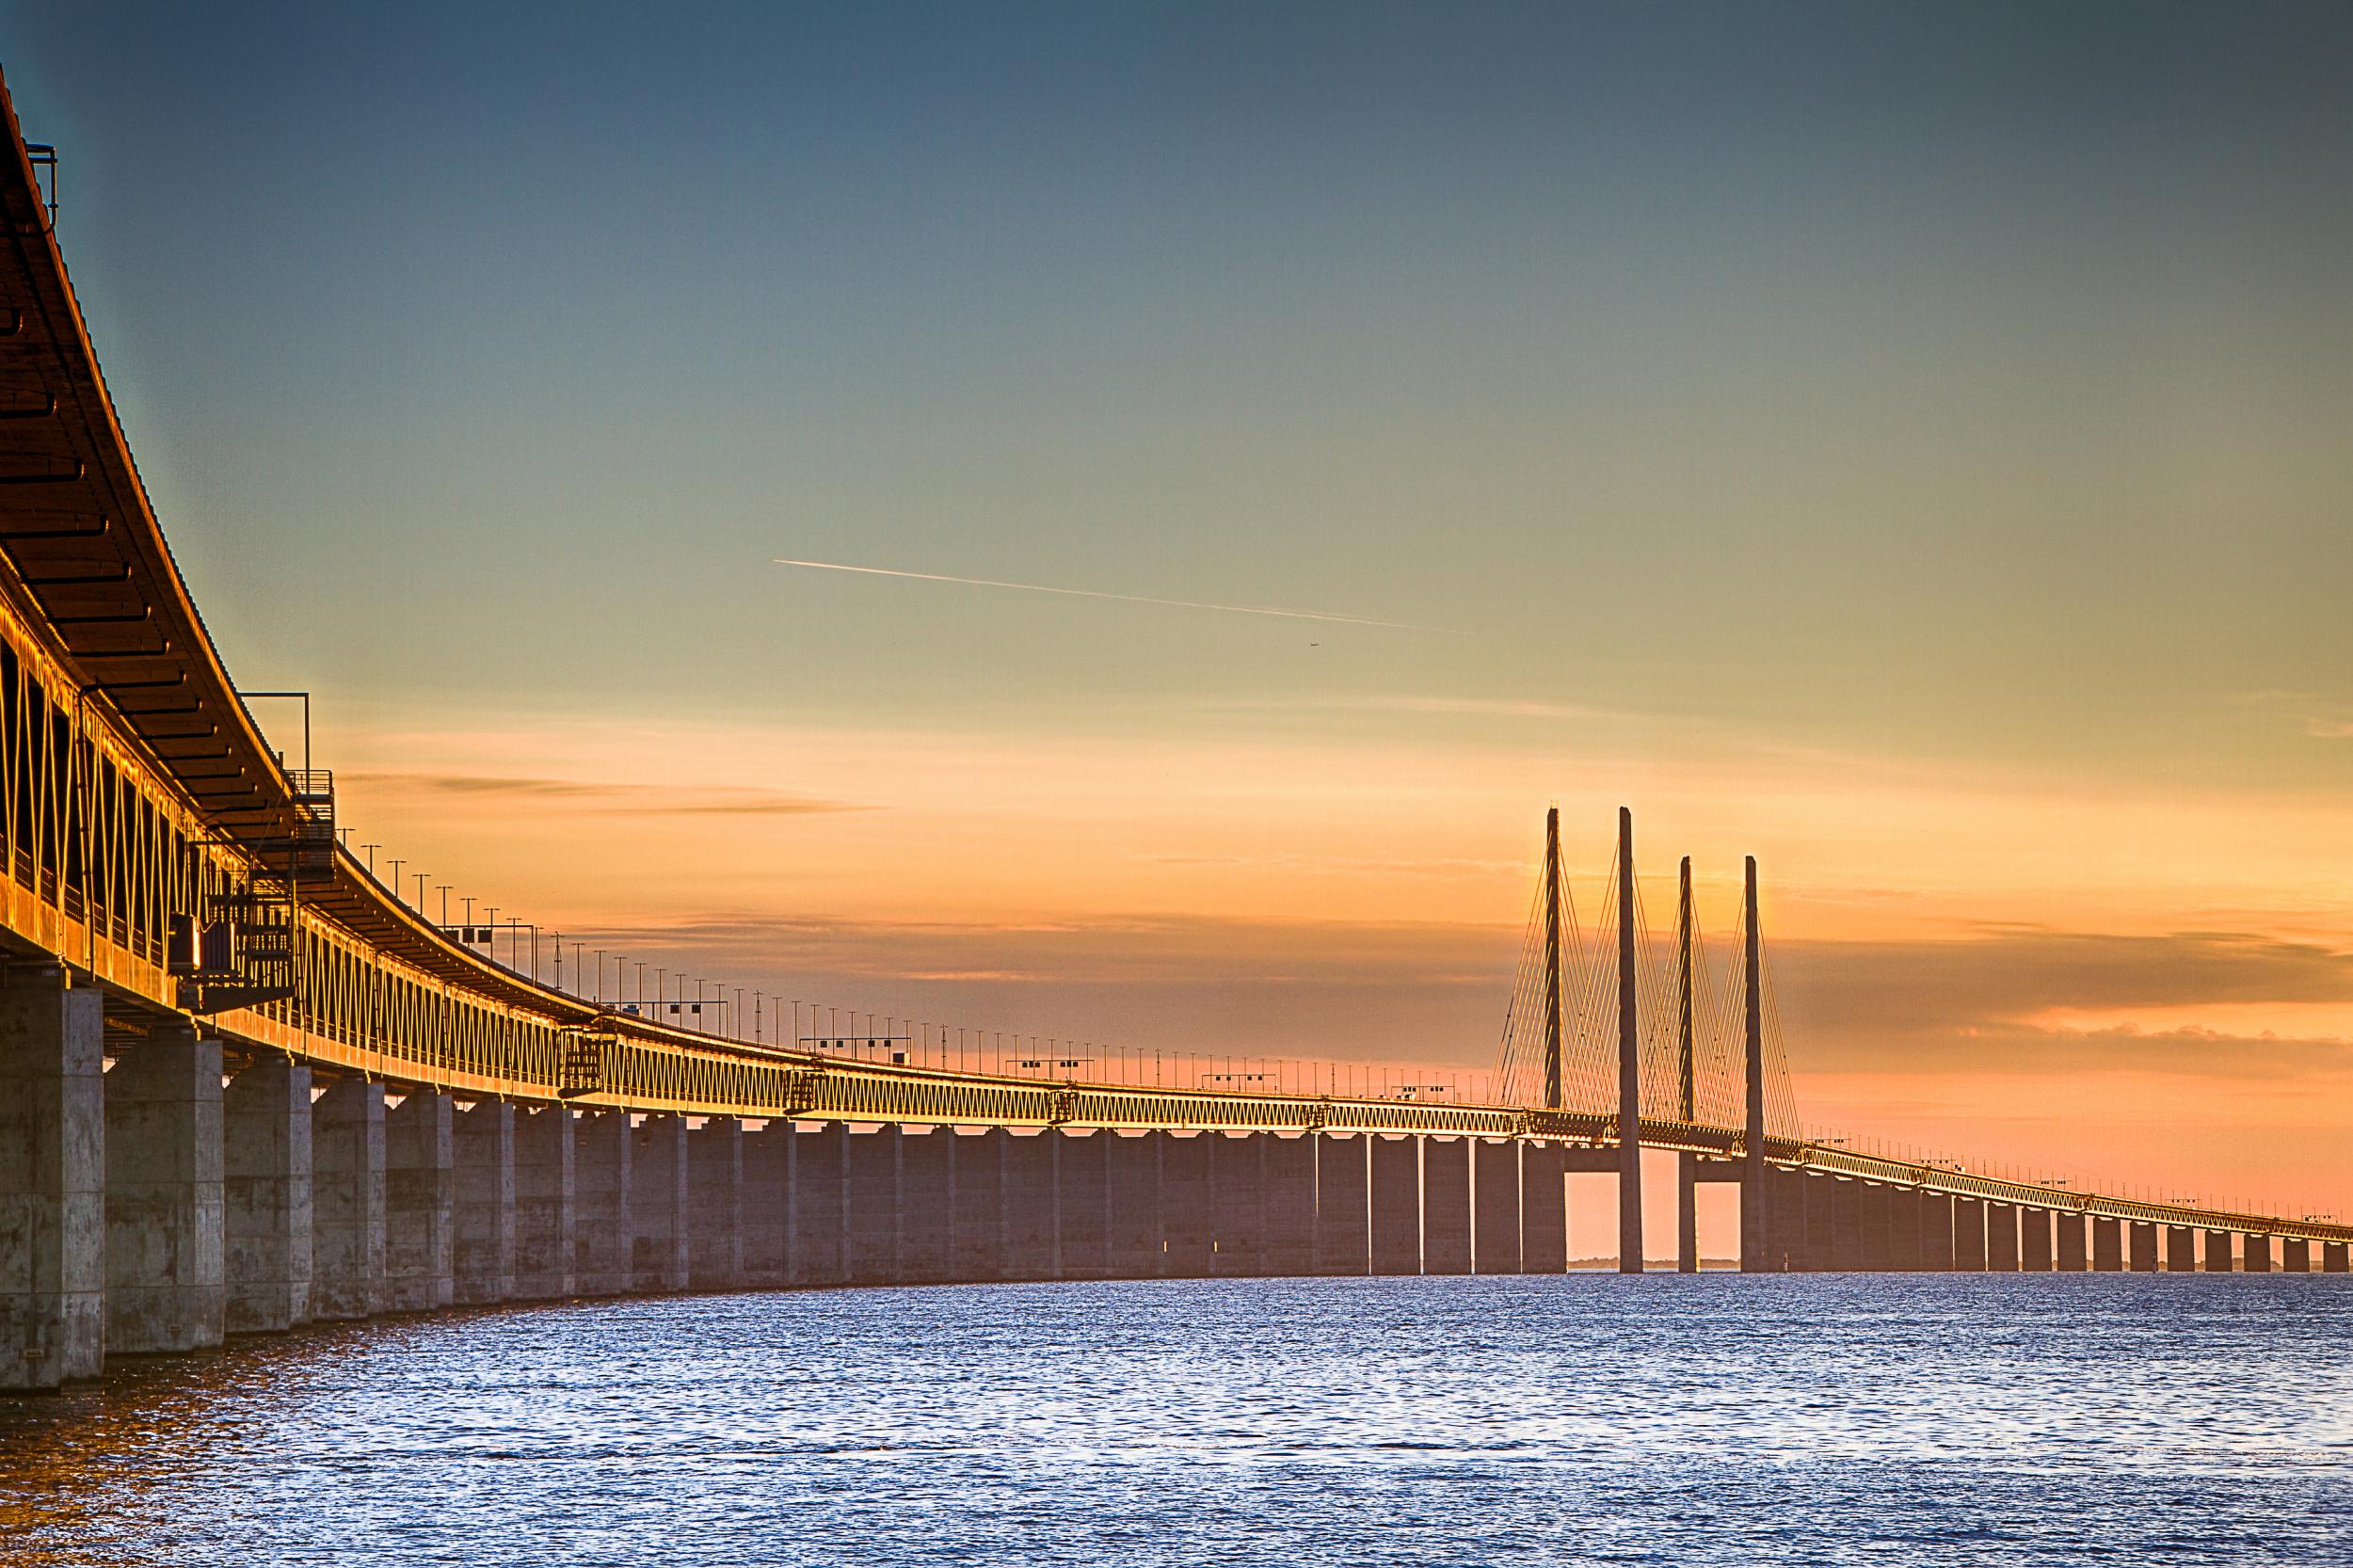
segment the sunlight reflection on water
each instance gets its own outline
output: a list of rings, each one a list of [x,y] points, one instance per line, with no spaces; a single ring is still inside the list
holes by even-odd
[[[2336,1276],[1574,1276],[1553,1279],[1166,1282],[965,1287],[650,1299],[397,1320],[233,1344],[226,1353],[125,1365],[94,1388],[0,1405],[0,1564],[467,1564],[1151,1563],[2353,1562],[2353,1285]]]

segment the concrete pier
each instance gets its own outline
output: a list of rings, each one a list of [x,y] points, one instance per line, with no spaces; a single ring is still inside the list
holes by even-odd
[[[1060,1278],[1054,1147],[1062,1134],[1050,1130],[1039,1133],[1008,1135],[1004,1148],[1004,1278],[1015,1280],[1048,1280]],[[1203,1222],[1206,1241],[1210,1224]]]
[[[239,1071],[223,1093],[223,1201],[224,1329],[229,1333],[279,1332],[312,1320],[313,1225],[312,1071],[281,1058],[269,1056]]]
[[[2323,1242],[2322,1258],[2322,1272],[2344,1273],[2348,1272],[2348,1243],[2340,1241]]]
[[[2159,1272],[2159,1242],[2158,1226],[2143,1222],[2131,1222],[2128,1226],[2129,1267],[2133,1272]]]
[[[381,1309],[384,1298],[386,1107],[381,1084],[347,1076],[333,1081],[312,1105],[312,1318],[320,1321],[363,1319]]]
[[[178,1352],[221,1344],[224,1323],[222,1063],[219,1044],[174,1024],[126,1048],[104,1079],[105,1343],[108,1353]]]
[[[2272,1272],[2272,1239],[2269,1235],[2249,1235],[2243,1236],[2241,1242],[2242,1271],[2250,1273]]]
[[[893,1124],[864,1131],[851,1131],[843,1143],[845,1173],[843,1261],[844,1283],[858,1285],[898,1284],[904,1277],[900,1256],[904,1133]]]
[[[1837,1272],[1858,1272],[1864,1267],[1864,1205],[1865,1184],[1854,1180],[1838,1180],[1832,1183],[1831,1246],[1832,1265]]]
[[[1547,1143],[1529,1143],[1521,1148],[1521,1260],[1523,1272],[1558,1275],[1565,1272],[1567,1257],[1564,1163],[1561,1145]]]
[[[744,1130],[741,1119],[714,1116],[688,1129],[685,1202],[687,1288],[698,1292],[740,1289],[744,1284]]]
[[[1419,1224],[1419,1178],[1417,1140],[1376,1135],[1369,1139],[1370,1167],[1370,1272],[1376,1274],[1403,1275],[1421,1272]]]
[[[632,1138],[628,1112],[609,1111],[580,1115],[574,1126],[575,1192],[575,1289],[584,1296],[626,1295],[632,1288]]]
[[[1430,1274],[1465,1274],[1472,1272],[1471,1141],[1460,1138],[1426,1138],[1421,1143],[1421,1259],[1423,1272]]]
[[[1163,1132],[1149,1134],[1160,1149],[1160,1219],[1163,1246],[1161,1272],[1163,1277],[1199,1278],[1209,1275],[1213,1256],[1213,1214],[1210,1177],[1210,1133],[1183,1136]]]
[[[515,1123],[515,1298],[524,1300],[562,1299],[575,1293],[576,1263],[575,1112],[561,1106],[519,1113]]]
[[[632,1290],[637,1293],[669,1293],[688,1288],[689,1238],[687,1233],[688,1131],[684,1116],[674,1114],[647,1115],[632,1133],[630,1211]]]
[[[2020,1210],[2020,1267],[2026,1272],[2051,1272],[2056,1267],[2054,1216],[2049,1209],[2027,1208]]]
[[[1771,1190],[1769,1232],[1776,1258],[1770,1266],[1774,1272],[1809,1272],[1815,1253],[1814,1205],[1808,1201],[1811,1178],[1797,1171],[1772,1167],[1767,1175]]]
[[[2281,1266],[2284,1272],[2309,1272],[2311,1268],[2310,1243],[2302,1238],[2287,1238],[2281,1241]]]
[[[507,1301],[515,1296],[517,1272],[515,1128],[517,1113],[512,1104],[484,1100],[453,1115],[453,1301],[462,1304],[486,1304]]]
[[[448,1305],[454,1301],[454,1107],[448,1096],[412,1091],[385,1114],[383,1311],[422,1311]]]
[[[1952,1199],[1953,1227],[1953,1267],[1956,1272],[1985,1272],[1989,1266],[1987,1220],[1984,1202],[1974,1197],[1957,1196]]]
[[[2101,1272],[2120,1272],[2123,1267],[2121,1222],[2113,1218],[2094,1217],[2091,1222],[2092,1242],[2092,1269]]]
[[[1884,1189],[1888,1219],[1887,1267],[1897,1272],[1917,1272],[1924,1267],[1923,1227],[1920,1222],[1921,1197],[1917,1192],[1909,1188],[1892,1187]]]
[[[1111,1188],[1110,1270],[1114,1278],[1150,1278],[1159,1275],[1163,1249],[1160,1228],[1159,1146],[1153,1136],[1104,1134],[1112,1140],[1106,1152]]]
[[[1367,1137],[1361,1134],[1317,1134],[1319,1184],[1315,1239],[1316,1272],[1324,1275],[1363,1275],[1369,1271],[1369,1224]]]
[[[741,1268],[745,1288],[764,1290],[788,1285],[788,1240],[791,1229],[789,1211],[794,1128],[788,1120],[772,1119],[746,1126],[743,1135],[740,1210],[742,1221]],[[945,1193],[940,1200],[944,1218]]]
[[[1859,1230],[1860,1268],[1868,1272],[1886,1272],[1894,1269],[1895,1192],[1885,1185],[1870,1184],[1862,1186],[1858,1200],[1860,1208]]]
[[[1985,1220],[1987,1253],[1987,1267],[1990,1272],[2019,1272],[2021,1268],[2019,1211],[2015,1205],[1990,1201],[1985,1206]]]
[[[8,970],[0,985],[0,1148],[10,1152],[0,1160],[0,1390],[48,1389],[100,1375],[105,1345],[105,1102],[101,992],[68,988],[62,970],[25,966]]]
[[[1055,1136],[1056,1184],[1059,1194],[1059,1278],[1095,1281],[1112,1276],[1110,1249],[1111,1223],[1111,1145],[1116,1135],[1104,1130]]]
[[[2084,1272],[2089,1268],[2086,1219],[2079,1211],[2054,1211],[2055,1230],[2057,1243],[2056,1269],[2059,1272]]]
[[[977,1136],[959,1134],[952,1163],[953,1189],[952,1209],[953,1230],[952,1278],[964,1281],[990,1281],[1003,1278],[1003,1211],[1004,1144],[1010,1135],[1000,1128]]]
[[[839,1123],[798,1127],[792,1147],[789,1269],[790,1283],[801,1286],[835,1286],[846,1280],[848,1128]],[[962,1182],[980,1172],[980,1161],[958,1159],[953,1166],[959,1186],[951,1195],[951,1222],[955,1227],[952,1278],[992,1279],[999,1252],[996,1160],[988,1161],[985,1234],[967,1240],[966,1226],[982,1219],[979,1196],[964,1192]],[[992,1272],[971,1272],[984,1262]]]
[[[950,1128],[935,1128],[904,1130],[900,1141],[900,1224],[899,1277],[906,1283],[934,1283],[952,1278],[952,1160],[961,1142]]]
[[[1522,1174],[1520,1166],[1522,1144],[1506,1140],[1478,1140],[1471,1144],[1474,1213],[1473,1268],[1481,1274],[1515,1274],[1522,1272],[1521,1212]]]
[[[1803,1271],[1811,1272],[1833,1272],[1837,1267],[1835,1189],[1841,1184],[1832,1177],[1808,1175],[1800,1177],[1804,1221]]]
[[[2194,1230],[2187,1226],[2168,1226],[2165,1232],[2165,1256],[2164,1266],[2167,1272],[2187,1272],[2196,1271],[2196,1238]]]
[[[1921,1192],[1919,1196],[1919,1269],[1926,1272],[1949,1272],[1955,1268],[1955,1208],[1951,1195],[1936,1192]]]
[[[2228,1230],[2211,1230],[2204,1231],[2201,1241],[2201,1267],[2204,1272],[2229,1272],[2235,1271],[2234,1238]]]
[[[1224,1277],[1249,1277],[1263,1274],[1267,1208],[1266,1150],[1273,1135],[1259,1133],[1241,1136],[1210,1135],[1210,1161],[1216,1230],[1213,1272]]]
[[[1262,1149],[1266,1188],[1261,1272],[1270,1276],[1297,1277],[1315,1273],[1316,1137],[1270,1135]]]

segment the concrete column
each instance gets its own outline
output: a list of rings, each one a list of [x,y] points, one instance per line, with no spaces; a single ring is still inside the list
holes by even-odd
[[[1826,1176],[1809,1175],[1802,1178],[1801,1187],[1805,1224],[1804,1267],[1807,1272],[1834,1272],[1836,1265],[1835,1230],[1835,1179]]]
[[[2165,1234],[2165,1267],[2168,1272],[2196,1272],[2196,1240],[2194,1229],[2187,1226],[2169,1226]]]
[[[1957,1196],[1953,1199],[1953,1266],[1956,1272],[1985,1272],[1988,1266],[1987,1220],[1984,1202],[1974,1197]]]
[[[2083,1217],[2080,1213],[2056,1207],[2052,1213],[2052,1236],[2057,1236],[2057,1267],[2060,1273],[2081,1273],[2090,1267],[2089,1251],[2085,1246]]]
[[[849,1132],[844,1140],[846,1224],[844,1238],[844,1272],[847,1284],[890,1285],[901,1281],[901,1160],[904,1135],[897,1125],[886,1125],[868,1132]]]
[[[2020,1229],[2020,1267],[2026,1272],[2051,1272],[2054,1266],[2054,1234],[2051,1210],[2036,1208],[2021,1208],[2019,1212]]]
[[[1837,1272],[1856,1272],[1863,1268],[1863,1237],[1864,1184],[1855,1180],[1834,1180],[1831,1183],[1832,1215],[1832,1265]]]
[[[899,1143],[901,1210],[899,1277],[907,1283],[936,1283],[953,1279],[952,1248],[953,1158],[962,1142],[950,1128],[903,1129]]]
[[[100,1376],[105,1346],[106,1227],[105,1098],[101,994],[96,988],[69,989],[62,970],[26,966],[10,968],[0,987],[0,1390],[56,1389],[65,1382]]]
[[[1113,1278],[1132,1279],[1158,1277],[1163,1248],[1160,1226],[1159,1133],[1143,1135],[1114,1135],[1106,1152],[1110,1169],[1110,1267]]]
[[[1955,1206],[1949,1193],[1921,1192],[1919,1202],[1919,1268],[1925,1272],[1950,1272],[1956,1267]]]
[[[2204,1233],[2202,1247],[2203,1255],[2202,1266],[2206,1272],[2231,1272],[2234,1268],[2234,1249],[2233,1233],[2226,1230],[2210,1230]]]
[[[385,1253],[383,1309],[390,1311],[426,1310],[450,1305],[454,1299],[454,1106],[448,1096],[421,1091],[410,1093],[385,1115]]]
[[[1677,1272],[1695,1274],[1699,1269],[1696,1214],[1697,1156],[1688,1151],[1678,1153],[1676,1159]]]
[[[2266,1235],[2245,1235],[2241,1240],[2242,1271],[2250,1273],[2272,1272],[2272,1239]]]
[[[484,1100],[453,1115],[454,1185],[453,1301],[459,1304],[496,1304],[515,1295],[517,1266],[516,1221],[517,1191],[515,1135],[517,1112],[511,1104]]]
[[[2123,1269],[2121,1224],[2117,1219],[2094,1216],[2091,1222],[2092,1240],[2092,1268],[2101,1272],[2117,1272]]]
[[[1262,1152],[1265,1178],[1263,1273],[1291,1278],[1315,1272],[1316,1137],[1270,1135]]]
[[[1885,1188],[1888,1219],[1887,1268],[1899,1272],[1916,1272],[1923,1268],[1922,1226],[1920,1223],[1921,1196],[1916,1189],[1906,1187]]]
[[[689,1191],[687,1126],[682,1114],[647,1114],[632,1135],[631,1196],[632,1288],[637,1294],[681,1292],[688,1285],[687,1194]]]
[[[224,1329],[230,1333],[279,1332],[311,1320],[313,1231],[312,1071],[274,1055],[252,1063],[238,1073],[223,1093],[223,1197]]]
[[[628,1293],[633,1286],[632,1139],[627,1112],[609,1111],[582,1114],[574,1126],[575,1175],[575,1289],[584,1296],[609,1296]]]
[[[1521,1231],[1521,1144],[1515,1140],[1481,1139],[1471,1144],[1474,1206],[1474,1268],[1480,1274],[1515,1274],[1522,1272]]]
[[[2054,1211],[2057,1255],[2056,1269],[2059,1272],[2085,1272],[2089,1266],[2086,1219],[2079,1211]]]
[[[773,1290],[788,1285],[787,1248],[794,1127],[788,1119],[771,1119],[743,1134],[740,1213],[742,1221],[741,1263],[744,1288]],[[940,1199],[944,1216],[945,1194]]]
[[[312,1194],[313,1211],[312,1314],[314,1320],[361,1320],[383,1308],[386,1234],[385,1183],[386,1110],[382,1085],[353,1076],[335,1080],[312,1106]]]
[[[1263,1273],[1266,1187],[1264,1166],[1270,1135],[1259,1133],[1237,1137],[1212,1134],[1209,1151],[1215,1218],[1213,1272],[1224,1277],[1249,1277]]]
[[[569,1107],[561,1105],[518,1113],[515,1124],[515,1299],[527,1300],[563,1299],[575,1294],[577,1267],[575,1114]]]
[[[1206,1277],[1210,1272],[1213,1243],[1209,1135],[1180,1136],[1160,1132],[1160,1222],[1164,1249],[1160,1265],[1163,1277]]]
[[[1418,1151],[1415,1138],[1374,1135],[1370,1140],[1370,1267],[1375,1274],[1417,1274],[1421,1272]]]
[[[789,1278],[795,1286],[835,1286],[846,1281],[848,1131],[844,1123],[828,1123],[798,1128],[792,1149]],[[989,1224],[993,1237],[995,1222],[992,1214]],[[975,1277],[959,1272],[953,1278]]]
[[[168,1025],[125,1049],[104,1080],[106,1347],[110,1352],[181,1352],[222,1343],[225,1302],[223,1250],[223,1111],[219,1042],[200,1039],[186,1027]]]
[[[686,1288],[697,1291],[731,1291],[744,1287],[744,1128],[740,1118],[712,1117],[687,1131],[686,1223]]]
[[[1054,1133],[1058,1209],[1058,1242],[1061,1278],[1094,1281],[1111,1277],[1110,1249],[1111,1217],[1110,1160],[1114,1134],[1108,1131],[1075,1133]]]
[[[2323,1242],[2322,1272],[2342,1273],[2348,1272],[2348,1243],[2340,1241]]]
[[[1986,1206],[1987,1268],[1994,1272],[2017,1272],[2021,1269],[2019,1210],[2013,1204],[1989,1201]]]
[[[2153,1272],[2158,1270],[2159,1258],[2158,1231],[2155,1225],[2141,1222],[2133,1222],[2129,1227],[2130,1266],[2134,1272]]]
[[[1317,1273],[1324,1275],[1360,1275],[1369,1272],[1369,1208],[1368,1139],[1362,1134],[1318,1134],[1318,1196],[1315,1243]]]
[[[1471,1142],[1467,1139],[1425,1137],[1419,1140],[1422,1160],[1422,1260],[1424,1272],[1433,1274],[1466,1274],[1472,1271]]]
[[[1055,1187],[1054,1141],[1060,1133],[1009,1135],[1005,1144],[1005,1278],[1018,1280],[1051,1280],[1059,1277],[1058,1242],[1058,1196]]]
[[[1895,1191],[1881,1184],[1863,1185],[1860,1195],[1860,1268],[1866,1272],[1887,1272],[1895,1267],[1893,1260]]]
[[[1560,1144],[1531,1141],[1523,1145],[1521,1157],[1521,1256],[1524,1273],[1560,1275],[1565,1272],[1567,1257],[1564,1154]]]
[[[1003,1145],[1009,1135],[1000,1128],[978,1136],[961,1135],[952,1159],[954,1245],[951,1278],[960,1282],[992,1281],[1004,1277]]]
[[[1807,1178],[1799,1172],[1776,1166],[1768,1166],[1768,1232],[1771,1252],[1765,1272],[1803,1272],[1809,1267],[1810,1254],[1808,1229]]]
[[[2300,1238],[2284,1239],[2281,1244],[2281,1259],[2283,1272],[2310,1272],[2310,1244],[2307,1240]]]

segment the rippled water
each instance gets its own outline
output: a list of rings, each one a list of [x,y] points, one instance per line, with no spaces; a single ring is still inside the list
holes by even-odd
[[[2353,1287],[2332,1276],[1574,1276],[1548,1279],[1188,1282],[966,1287],[641,1300],[381,1321],[126,1367],[88,1391],[0,1404],[0,1563],[705,1565],[863,1563],[2353,1563]]]

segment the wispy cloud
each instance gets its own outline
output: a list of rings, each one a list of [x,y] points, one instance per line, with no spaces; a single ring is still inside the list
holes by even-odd
[[[664,785],[603,783],[536,776],[392,772],[366,772],[344,775],[346,782],[360,788],[456,796],[486,802],[567,802],[591,811],[625,816],[795,816],[867,810],[877,808],[823,798],[745,789],[684,789]]]
[[[1467,635],[1457,630],[1316,610],[1182,600],[990,579],[776,557],[773,563],[791,568],[1036,593],[1214,612],[1416,632],[1452,636]]]

